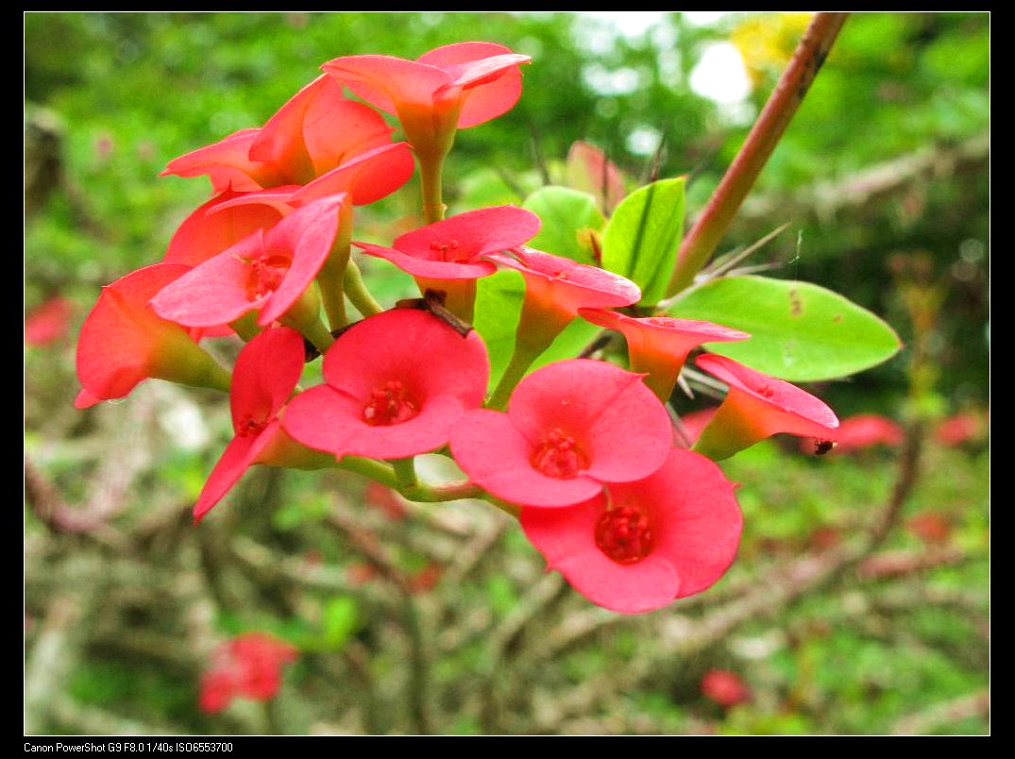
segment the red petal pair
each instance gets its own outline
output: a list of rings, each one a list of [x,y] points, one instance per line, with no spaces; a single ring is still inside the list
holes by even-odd
[[[195,327],[213,326],[232,322],[248,312],[259,311],[258,325],[265,326],[282,317],[311,284],[329,255],[338,229],[339,210],[345,196],[332,196],[307,205],[287,216],[266,232],[259,230],[201,264],[165,288],[152,299],[152,306],[160,316],[183,325]]]
[[[464,337],[444,321],[428,312],[410,309],[395,309],[367,318],[343,332],[324,355],[323,372],[327,384],[313,387],[293,399],[282,422],[286,431],[305,446],[332,453],[338,458],[350,455],[387,459],[400,459],[435,450],[447,444],[450,429],[467,410],[481,406],[490,373],[486,347],[475,331]]]
[[[604,484],[645,478],[661,465],[673,443],[671,423],[664,407],[643,384],[640,376],[610,364],[580,358],[547,365],[524,378],[513,392],[506,413],[485,409],[468,412],[451,434],[451,449],[457,462],[472,480],[499,498],[518,504],[548,507],[569,506],[600,494]]]

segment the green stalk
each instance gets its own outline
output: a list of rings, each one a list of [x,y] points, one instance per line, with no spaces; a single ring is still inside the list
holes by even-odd
[[[351,302],[361,315],[365,317],[380,313],[385,310],[373,297],[367,288],[361,272],[354,260],[350,259],[347,263],[344,279],[345,292]]]
[[[352,214],[352,205],[344,202],[340,207],[338,228],[331,252],[317,276],[325,312],[332,331],[342,328],[348,323],[344,299],[345,272],[351,256]]]

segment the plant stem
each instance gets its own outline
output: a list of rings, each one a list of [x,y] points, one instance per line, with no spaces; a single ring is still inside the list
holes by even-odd
[[[512,392],[541,351],[528,350],[524,344],[516,343],[515,349],[507,366],[489,400],[486,405],[487,408],[502,411],[506,406]]]
[[[366,477],[395,490],[409,500],[420,503],[429,503],[444,502],[468,498],[484,498],[511,515],[518,516],[515,510],[495,501],[479,486],[469,480],[436,485],[420,482],[416,476],[411,458],[388,463],[367,458],[347,455],[340,460],[339,467]]]
[[[695,276],[703,267],[725,234],[742,203],[775,148],[828,54],[848,14],[823,12],[815,15],[770,97],[739,152],[681,246],[675,268],[667,290],[667,296],[671,296],[692,284]]]
[[[426,224],[431,224],[444,219],[445,209],[442,193],[442,175],[444,156],[447,154],[437,151],[417,152],[419,162],[422,194],[423,212]]]
[[[362,316],[366,317],[383,312],[384,308],[375,300],[367,288],[358,265],[351,258],[347,263],[344,276],[345,293],[351,302]]]
[[[351,263],[352,205],[344,203],[340,208],[338,230],[329,256],[318,274],[321,296],[331,330],[339,329],[347,324],[347,318],[344,299],[344,289],[347,265]]]

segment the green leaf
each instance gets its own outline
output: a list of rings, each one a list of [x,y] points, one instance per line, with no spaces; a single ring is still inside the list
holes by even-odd
[[[711,321],[750,333],[751,339],[739,342],[709,344],[709,350],[736,360],[757,370],[785,380],[803,382],[839,378],[867,369],[891,358],[902,346],[897,334],[880,318],[836,293],[814,284],[752,276],[721,278],[692,290],[669,309],[669,314],[678,317]]]
[[[509,361],[514,348],[515,338],[524,291],[524,282],[520,273],[513,270],[502,270],[490,276],[477,279],[474,326],[486,345],[491,365],[489,390],[494,389]]]
[[[543,223],[538,235],[528,243],[531,247],[571,259],[580,263],[593,265],[597,264],[590,235],[601,231],[605,222],[593,196],[583,192],[560,186],[544,186],[527,197],[522,207],[537,214]]]
[[[675,262],[678,248],[682,236],[685,207],[685,177],[660,180],[640,188],[623,200],[614,211],[604,233],[602,255],[602,267],[636,282],[642,291],[641,304],[652,305],[662,299]]]

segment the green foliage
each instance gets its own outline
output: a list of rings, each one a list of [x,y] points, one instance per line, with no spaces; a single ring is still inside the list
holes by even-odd
[[[595,199],[589,194],[568,188],[556,186],[544,186],[528,196],[522,206],[541,217],[542,226],[538,234],[528,243],[531,247],[565,257],[586,265],[597,265],[594,244],[591,237],[602,229],[605,219],[597,207]]]
[[[603,237],[602,267],[633,280],[642,290],[641,304],[651,306],[663,299],[672,272],[683,230],[685,178],[654,181],[622,199],[612,215]]]
[[[791,381],[816,381],[844,377],[874,366],[894,356],[901,346],[897,335],[884,321],[835,292],[809,283],[752,276],[719,278],[692,290],[669,309],[670,315],[693,319],[709,319],[753,335],[749,340],[709,345],[711,350],[739,361],[767,374]]]

